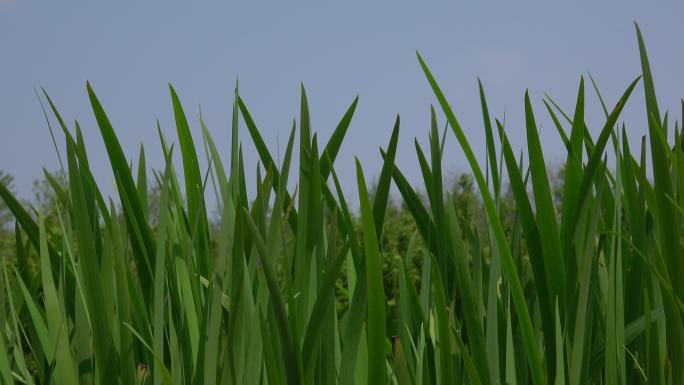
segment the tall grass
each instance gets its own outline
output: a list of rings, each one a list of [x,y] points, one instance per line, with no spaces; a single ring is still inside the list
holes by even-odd
[[[376,190],[371,199],[361,163],[356,163],[360,216],[351,213],[333,166],[357,105],[355,99],[326,144],[311,131],[307,98],[302,88],[300,117],[291,131],[282,163],[276,164],[241,96],[235,91],[229,164],[222,164],[220,148],[200,121],[208,169],[200,169],[197,148],[178,96],[170,87],[178,141],[172,145],[158,129],[166,166],[149,176],[143,148],[133,169],[91,85],[86,88],[115,177],[119,202],[106,198],[94,181],[79,125],[68,128],[48,94],[43,95],[65,138],[65,186],[48,173],[58,208],[59,237],[49,237],[41,208],[26,208],[0,183],[0,195],[17,218],[16,262],[2,264],[0,287],[0,382],[7,384],[486,384],[684,384],[684,266],[682,221],[684,212],[684,143],[680,126],[660,113],[641,33],[636,27],[643,75],[630,83],[611,111],[600,98],[606,119],[599,136],[593,139],[584,123],[585,85],[581,80],[573,114],[566,113],[550,99],[543,101],[567,150],[561,209],[556,212],[530,96],[525,96],[527,151],[523,160],[515,156],[502,123],[490,117],[483,87],[480,83],[487,161],[483,166],[424,59],[417,57],[444,116],[468,161],[478,187],[487,220],[487,236],[479,237],[476,225],[459,216],[454,202],[444,192],[442,160],[445,147],[437,109],[432,109],[428,149],[416,144],[427,202],[395,165],[400,126],[398,117],[387,147],[381,150],[383,165]],[[424,248],[410,247],[395,271],[397,306],[387,311],[380,242],[391,185],[395,184],[416,222]],[[645,88],[649,138],[632,151],[619,116],[638,82]],[[246,175],[237,124],[242,119],[262,161],[255,175]],[[512,231],[503,231],[502,184],[509,183],[517,206]],[[220,213],[218,231],[212,231],[205,197],[213,185]],[[148,211],[148,178],[160,188],[158,215]],[[419,286],[410,271],[413,258],[423,259]],[[247,196],[246,181],[256,179],[256,195]],[[182,180],[171,160],[181,152]],[[40,261],[37,273],[25,268],[31,257]],[[300,150],[298,168],[290,164],[296,147]],[[289,178],[297,178],[296,190],[288,191]],[[335,306],[342,296],[346,306]],[[533,279],[522,279],[529,270]]]

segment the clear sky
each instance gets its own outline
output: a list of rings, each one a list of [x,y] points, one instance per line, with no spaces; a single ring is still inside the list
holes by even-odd
[[[85,90],[86,79],[91,81],[111,120],[129,157],[136,157],[140,141],[145,145],[151,166],[163,166],[154,122],[159,119],[169,138],[175,138],[168,81],[178,90],[199,145],[199,106],[215,139],[227,152],[233,87],[238,77],[242,95],[273,152],[286,141],[293,118],[298,117],[299,83],[305,84],[310,100],[313,127],[325,141],[354,97],[360,95],[359,106],[336,164],[350,197],[356,196],[353,155],[361,157],[368,178],[378,175],[381,165],[378,146],[386,146],[396,113],[402,114],[398,164],[416,184],[420,179],[412,138],[426,142],[430,103],[436,103],[416,60],[415,49],[420,51],[444,89],[479,157],[484,155],[484,135],[477,89],[477,76],[484,82],[492,114],[501,118],[506,113],[508,131],[516,148],[524,146],[523,95],[528,87],[542,125],[541,133],[548,164],[560,164],[563,147],[540,104],[545,92],[572,111],[580,75],[593,74],[611,107],[640,70],[633,21],[638,21],[645,35],[661,105],[680,117],[680,100],[684,93],[682,27],[683,1],[624,4],[616,2],[555,2],[521,5],[516,2],[369,2],[365,4],[345,2],[245,2],[194,5],[165,2],[143,2],[96,5],[92,2],[73,3],[0,0],[0,169],[15,175],[15,190],[28,198],[32,180],[41,176],[43,166],[55,171],[58,162],[33,87],[45,87],[67,119],[80,121],[98,182],[110,193],[114,192],[111,173]],[[624,115],[634,142],[646,131],[642,88],[637,89]],[[451,133],[444,166],[453,172],[469,170]],[[596,98],[588,86],[588,124],[594,133],[600,129],[601,117]],[[243,126],[247,163],[252,170],[258,160]]]

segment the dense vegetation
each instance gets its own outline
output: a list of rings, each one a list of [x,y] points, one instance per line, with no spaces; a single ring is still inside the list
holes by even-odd
[[[382,155],[383,166],[370,193],[362,165],[356,162],[360,213],[351,213],[333,166],[356,107],[355,99],[324,146],[310,128],[307,96],[302,88],[299,122],[292,127],[283,161],[277,165],[237,89],[235,93],[229,161],[225,164],[205,125],[200,123],[208,168],[201,171],[193,138],[176,91],[170,88],[178,138],[174,145],[158,130],[166,167],[148,174],[143,148],[133,169],[103,108],[89,84],[87,90],[116,181],[118,202],[104,196],[95,183],[79,125],[68,128],[47,93],[43,95],[65,138],[62,169],[46,175],[36,205],[21,204],[10,190],[11,178],[0,174],[2,267],[0,290],[0,382],[36,384],[462,384],[684,384],[684,245],[684,139],[678,122],[673,124],[659,110],[644,44],[637,28],[643,75],[632,81],[611,110],[601,101],[606,120],[597,138],[585,125],[585,85],[581,80],[573,114],[568,114],[549,98],[543,101],[568,152],[560,184],[550,180],[530,99],[525,96],[526,159],[515,157],[502,122],[490,117],[483,88],[480,92],[486,144],[484,166],[479,163],[451,107],[421,56],[417,57],[448,125],[442,132],[437,109],[432,109],[428,149],[415,144],[424,184],[415,189],[395,165],[400,127],[399,117]],[[623,107],[639,82],[645,89],[649,136],[633,151],[627,140],[625,124],[617,124]],[[449,188],[442,165],[445,136],[454,133],[473,173]],[[246,175],[237,124],[242,119],[262,162],[255,175]],[[219,213],[214,222],[205,196],[214,191]],[[392,184],[400,191],[401,203],[389,204]],[[177,173],[171,160],[180,152],[183,170]],[[248,197],[246,185],[256,179],[256,194]],[[299,165],[291,164],[294,149],[299,149]],[[287,189],[291,178],[297,178],[295,190]]]

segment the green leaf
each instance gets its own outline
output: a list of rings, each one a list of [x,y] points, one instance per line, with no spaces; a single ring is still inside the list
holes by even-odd
[[[250,229],[256,245],[264,271],[281,339],[283,358],[285,365],[289,385],[300,384],[303,377],[301,357],[296,346],[288,319],[286,307],[278,283],[273,266],[271,264],[271,258],[268,254],[267,247],[259,232],[258,228],[251,216],[245,210],[245,218]]]
[[[665,147],[658,138],[659,131],[667,139],[667,128],[663,125],[658,107],[653,78],[644,42],[639,26],[635,23],[640,54],[649,131],[656,203],[655,210],[657,214],[654,220],[658,222],[657,231],[665,259],[665,264],[669,273],[676,277],[684,277],[684,261],[682,255],[680,219],[676,210],[672,210],[666,196],[673,196],[673,189],[670,171],[670,163],[667,158]],[[684,383],[684,324],[675,322],[667,322],[667,332],[672,359],[673,383]],[[672,320],[682,317],[681,313],[676,315],[676,307],[666,298],[665,304],[666,318]],[[680,299],[684,299],[684,282],[680,279],[675,279],[673,283],[675,296]]]
[[[395,165],[396,152],[398,141],[400,122],[399,116],[397,115],[393,130],[387,150],[375,193],[375,198],[373,204],[373,212],[374,222],[377,233],[377,238],[380,239],[381,237],[385,214],[387,210],[387,206],[389,201],[389,194],[391,185],[392,175]]]
[[[78,382],[74,364],[69,347],[68,334],[68,325],[66,316],[60,307],[57,289],[54,282],[47,245],[47,235],[44,222],[42,215],[39,220],[41,274],[45,312],[47,319],[47,324],[51,339],[55,346],[49,348],[54,349],[55,354],[54,358],[55,364],[56,379],[59,384],[74,384]]]
[[[451,108],[438,85],[420,55],[418,53],[418,59],[425,74],[460,144],[467,158],[479,187],[489,221],[493,231],[495,240],[501,254],[505,272],[510,284],[511,293],[523,336],[525,349],[531,366],[534,385],[546,385],[546,381],[541,358],[534,333],[529,311],[525,299],[518,273],[494,203],[486,187],[486,183],[476,158]]]
[[[382,271],[380,255],[372,211],[362,167],[357,158],[356,162],[357,180],[359,191],[359,197],[364,240],[364,247],[366,263],[366,272],[368,296],[368,310],[367,332],[368,354],[368,384],[384,384],[386,379],[385,346],[386,342],[385,319],[385,296],[382,281]]]
[[[527,247],[541,312],[542,326],[545,335],[553,335],[553,325],[551,315],[551,292],[548,288],[542,245],[537,222],[527,193],[526,186],[511,147],[507,136],[501,123],[496,120],[502,144],[503,153],[506,163],[510,186],[513,193],[517,208],[517,213],[525,239]],[[554,350],[546,349],[547,366],[552,361],[550,356]],[[549,348],[553,347],[554,340],[545,340]]]
[[[188,210],[188,216],[190,228],[190,233],[197,237],[194,240],[199,266],[200,275],[208,276],[211,269],[210,265],[209,246],[209,239],[206,206],[204,198],[204,189],[197,156],[193,139],[182,107],[178,97],[173,87],[169,84],[170,91],[183,163]]]
[[[492,179],[494,184],[494,190],[495,196],[498,196],[501,190],[500,181],[497,168],[496,149],[495,149],[493,133],[491,122],[483,86],[481,81],[478,77],[478,84],[485,131],[486,142],[488,161],[492,175]]]
[[[559,298],[561,310],[564,308],[565,264],[558,231],[555,209],[552,200],[549,181],[535,120],[528,92],[525,93],[525,107],[527,134],[527,143],[536,210],[536,215],[542,250],[545,272],[547,279],[550,298]]]
[[[358,102],[358,95],[347,110],[338,124],[325,147],[321,157],[322,161],[321,166],[321,173],[323,180],[327,180],[328,175],[333,167],[333,164],[337,156],[343,140],[350,124]]]
[[[448,231],[451,235],[451,248],[452,250],[458,287],[463,309],[463,317],[465,322],[469,345],[474,365],[476,367],[479,379],[485,384],[490,384],[490,379],[481,308],[478,302],[475,290],[474,282],[472,280],[466,250],[461,233],[460,224],[457,218],[455,202],[453,200],[448,208]]]
[[[441,279],[441,273],[436,259],[432,255],[433,261],[432,265],[433,273],[433,285],[434,301],[437,326],[437,334],[434,342],[439,351],[440,383],[447,385],[454,383],[454,370],[452,360],[451,341],[449,322],[448,305],[445,298],[444,285]]]
[[[316,359],[314,356],[316,349],[316,340],[320,335],[322,330],[324,318],[320,316],[324,313],[326,307],[330,305],[334,300],[334,294],[335,283],[338,277],[340,270],[349,250],[350,241],[347,241],[345,245],[338,254],[326,270],[323,280],[318,290],[318,294],[309,319],[302,345],[302,358],[304,365],[305,373],[313,372]]]
[[[140,283],[143,289],[143,296],[151,295],[151,289],[153,284],[151,259],[155,254],[154,242],[149,225],[145,217],[136,187],[129,166],[114,130],[89,82],[87,82],[87,90],[95,117],[109,157],[126,219],[127,225],[131,232],[131,243],[138,270]]]

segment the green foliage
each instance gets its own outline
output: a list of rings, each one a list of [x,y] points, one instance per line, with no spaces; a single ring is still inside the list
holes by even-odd
[[[12,223],[13,216],[11,211],[4,200],[0,200],[0,260],[5,261],[9,261],[14,259],[14,241],[10,227]],[[0,183],[8,188],[8,190],[12,191],[14,177],[0,170]]]
[[[6,203],[2,200],[0,203],[0,229],[6,229],[9,225],[12,219],[12,214]],[[13,176],[4,172],[0,170],[0,183],[7,187],[11,191],[12,189],[14,178]]]
[[[584,80],[580,81],[574,113],[568,114],[548,96],[543,100],[568,153],[564,166],[556,174],[547,169],[531,97],[525,93],[526,153],[516,158],[503,123],[490,117],[482,81],[479,86],[486,149],[476,154],[447,99],[423,58],[417,57],[444,116],[432,107],[427,146],[414,142],[423,185],[412,187],[396,164],[400,127],[398,116],[386,148],[380,149],[383,165],[377,181],[369,189],[362,165],[356,161],[360,214],[350,212],[334,164],[359,100],[353,100],[326,143],[312,130],[306,93],[302,86],[300,114],[291,131],[282,163],[277,164],[236,88],[234,101],[229,162],[226,166],[203,120],[199,118],[208,169],[201,168],[192,125],[187,121],[179,95],[170,87],[178,145],[168,142],[158,127],[165,164],[162,170],[148,170],[142,146],[134,169],[90,83],[86,88],[116,181],[118,200],[106,199],[95,183],[79,125],[67,127],[50,97],[43,95],[64,133],[66,166],[36,184],[34,204],[26,205],[15,197],[8,174],[0,174],[0,254],[0,380],[4,384],[386,384],[682,384],[684,379],[684,284],[678,278],[684,274],[684,143],[679,121],[669,130],[668,114],[660,115],[643,38],[637,29],[643,76],[630,83],[613,109],[608,110],[592,78],[607,120],[595,139],[586,126]],[[632,152],[620,114],[640,80],[644,84],[649,124],[650,157],[644,141]],[[454,134],[472,172],[447,178],[442,162],[448,130]],[[246,175],[238,122],[243,119],[261,162],[254,175]],[[206,198],[212,191],[217,201],[217,217],[209,218]],[[247,196],[247,181],[254,181],[256,194]],[[403,200],[390,197],[391,185],[396,186]],[[183,170],[174,170],[174,156],[180,156]],[[299,150],[299,164],[292,165],[293,151]],[[297,181],[296,189],[288,190],[290,177]]]

